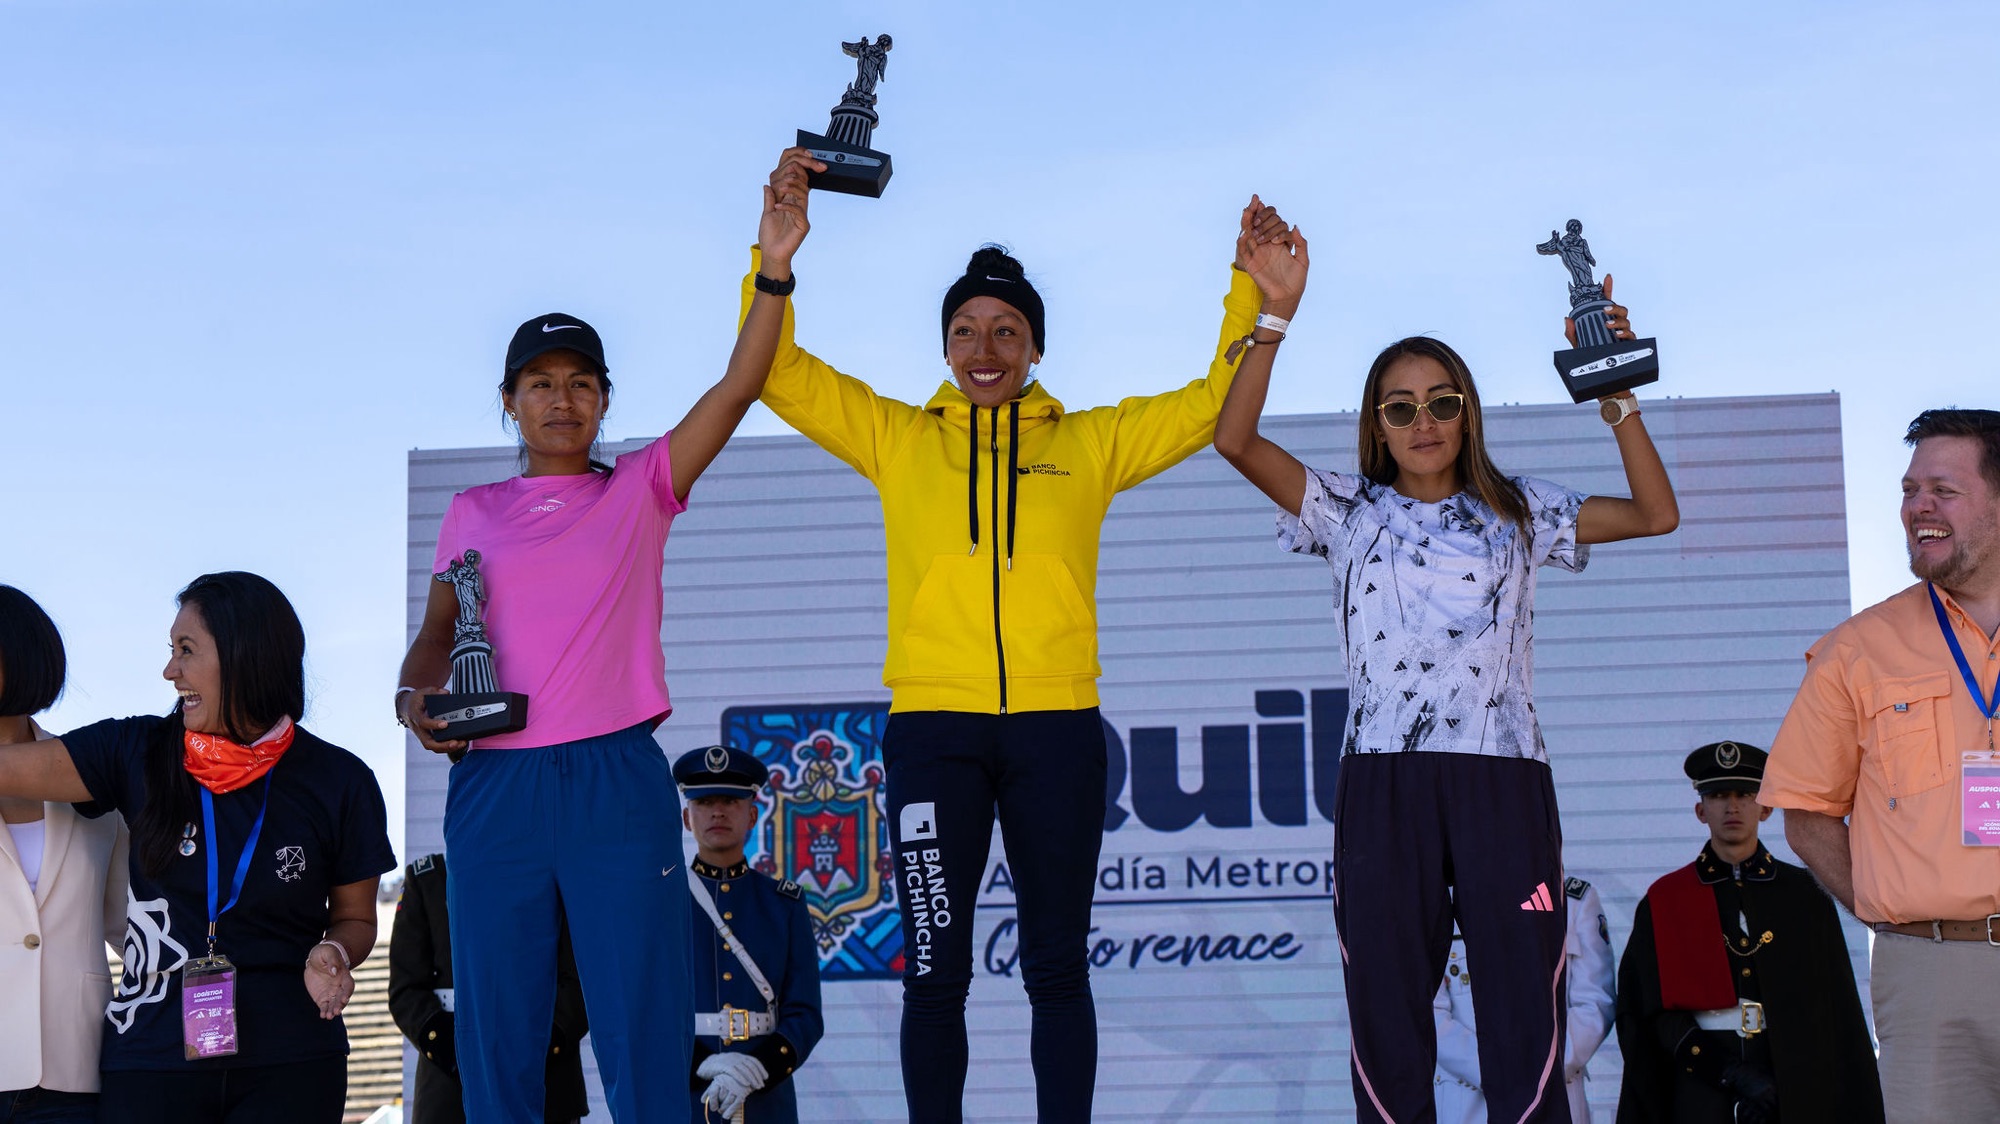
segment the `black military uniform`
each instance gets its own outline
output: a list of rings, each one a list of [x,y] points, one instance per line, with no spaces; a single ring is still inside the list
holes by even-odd
[[[712,918],[698,896],[691,911],[690,960],[696,1023],[694,1070],[711,1055],[723,1051],[748,1053],[764,1064],[769,1080],[744,1102],[744,1124],[796,1124],[800,1117],[791,1075],[806,1059],[823,1034],[817,952],[811,919],[800,885],[755,871],[745,861],[719,868],[695,858],[688,867],[700,880],[689,893],[705,894],[716,915]],[[681,756],[672,770],[684,798],[691,801],[708,795],[750,799],[762,790],[769,772],[753,755],[724,747],[707,747]],[[710,1082],[697,1074],[691,1077],[692,1121],[702,1124],[720,1119],[704,1109],[700,1097]],[[737,951],[739,946],[770,986],[769,999]]]
[[[388,1002],[396,1024],[420,1052],[410,1124],[466,1124],[455,1054],[454,1016],[446,1000],[453,988],[444,855],[423,856],[407,868],[391,936]],[[566,923],[559,932],[556,1008],[547,1064],[545,1118],[549,1122],[575,1121],[588,1114],[588,1092],[583,1077],[579,1044],[589,1028]]]
[[[1656,881],[1638,905],[1617,981],[1617,1028],[1624,1065],[1618,1124],[1736,1124],[1740,1122],[1882,1122],[1884,1112],[1873,1049],[1834,904],[1806,870],[1775,859],[1762,845],[1740,865],[1719,861],[1711,842],[1694,862]],[[1695,749],[1683,766],[1699,794],[1758,791],[1766,753],[1743,743],[1721,742]]]

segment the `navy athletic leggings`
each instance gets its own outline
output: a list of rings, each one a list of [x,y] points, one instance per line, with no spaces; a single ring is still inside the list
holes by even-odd
[[[1477,1023],[1477,1042],[1487,1119],[1499,1124],[1569,1124],[1561,1057],[1566,1018],[1564,945],[1567,933],[1559,822],[1551,771],[1545,762],[1446,752],[1395,752],[1344,756],[1336,788],[1335,847],[1335,919],[1340,934],[1352,1043],[1351,1068],[1358,1120],[1400,1123],[1433,1121],[1436,1042],[1432,1002],[1443,976],[1455,918],[1465,938]]]
[[[1106,748],[1099,711],[1094,709],[993,715],[950,712],[894,712],[884,733],[883,752],[905,948],[901,1059],[908,1110],[913,1123],[948,1124],[960,1121],[968,1058],[965,1006],[972,975],[974,906],[987,863],[996,808],[1016,894],[1019,965],[1032,1010],[1031,1061],[1036,1080],[1039,1119],[1045,1123],[1090,1120],[1097,1052],[1095,1012],[1089,984],[1086,942],[1105,811]]]

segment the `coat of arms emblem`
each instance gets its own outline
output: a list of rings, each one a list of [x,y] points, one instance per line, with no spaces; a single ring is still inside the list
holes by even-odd
[[[728,708],[722,716],[722,743],[753,753],[770,769],[771,807],[752,846],[752,861],[759,871],[800,884],[812,918],[824,979],[900,978],[903,938],[891,880],[880,739],[887,720],[886,702],[859,704]]]

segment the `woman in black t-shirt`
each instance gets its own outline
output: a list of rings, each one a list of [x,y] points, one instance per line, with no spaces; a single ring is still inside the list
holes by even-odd
[[[202,575],[181,592],[165,674],[181,696],[170,715],[101,721],[56,739],[0,748],[0,794],[89,803],[85,815],[117,810],[133,825],[123,976],[107,1010],[100,1119],[146,1124],[235,1121],[338,1122],[345,1097],[346,1033],[339,1016],[353,990],[352,970],[376,944],[375,897],[380,875],[394,867],[380,787],[364,762],[295,725],[303,709],[304,634],[290,603],[271,582],[250,573]]]

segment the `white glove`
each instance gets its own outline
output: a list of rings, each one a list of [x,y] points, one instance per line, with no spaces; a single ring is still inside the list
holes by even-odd
[[[697,1075],[711,1079],[702,1099],[703,1106],[727,1119],[737,1112],[749,1095],[761,1089],[768,1082],[768,1071],[761,1061],[746,1053],[723,1052],[707,1057],[697,1069]]]
[[[727,1074],[751,1093],[761,1089],[768,1083],[769,1074],[763,1063],[751,1054],[738,1052],[718,1052],[704,1059],[697,1069],[697,1075],[713,1080]]]
[[[741,1119],[735,1116],[752,1090],[743,1087],[731,1073],[726,1072],[711,1080],[701,1099],[705,1109],[715,1113],[725,1120]]]

